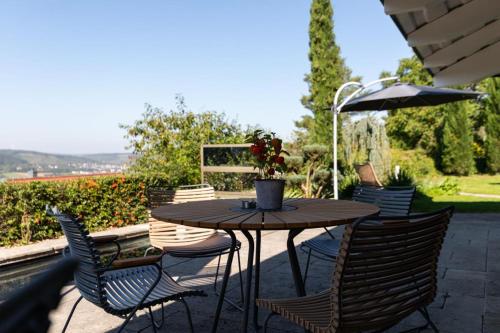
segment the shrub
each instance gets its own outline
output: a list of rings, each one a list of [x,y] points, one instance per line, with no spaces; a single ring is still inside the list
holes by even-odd
[[[434,160],[426,154],[424,150],[421,149],[409,150],[391,149],[392,161],[392,166],[393,170],[396,165],[400,166],[402,171],[404,170],[410,174],[417,177],[438,175],[439,173],[435,166]]]
[[[45,205],[56,206],[63,212],[82,218],[84,222],[90,231],[102,230],[110,227],[117,227],[144,222],[147,217],[147,200],[145,194],[146,183],[142,178],[134,177],[113,176],[115,177],[103,177],[83,178],[75,180],[52,182],[8,183],[0,183],[0,232],[2,236],[0,240],[0,246],[5,246],[28,243],[57,237],[62,234],[60,227],[56,220],[45,213]]]
[[[433,183],[425,183],[420,186],[419,189],[421,192],[431,197],[445,195],[453,195],[457,194],[460,190],[458,182],[455,180],[447,177],[441,182],[437,184]]]
[[[401,169],[398,176],[394,174],[390,174],[390,175],[387,180],[386,185],[387,186],[414,186],[416,183],[413,175],[405,169]]]

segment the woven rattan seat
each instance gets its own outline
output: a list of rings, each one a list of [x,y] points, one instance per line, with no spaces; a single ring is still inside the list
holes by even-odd
[[[298,322],[299,325],[313,332],[324,332],[328,330],[331,318],[331,292],[328,290],[315,295],[288,299],[279,299],[257,300],[258,307],[262,307],[286,318],[295,318]]]
[[[223,252],[230,248],[231,244],[231,238],[221,233],[217,232],[209,237],[197,242],[191,243],[187,246],[180,245],[176,245],[164,246],[162,249],[170,255],[176,257],[188,257],[192,255],[198,256],[201,255],[217,255],[221,252]],[[240,248],[241,247],[241,243],[237,240],[237,247]]]
[[[430,324],[435,332],[439,332],[430,319],[426,307],[435,299],[437,287],[437,264],[440,251],[453,210],[452,206],[434,213],[415,215],[408,217],[381,217],[359,220],[345,229],[336,263],[332,281],[332,287],[315,296],[278,300],[257,300],[257,305],[278,314],[299,325],[313,332],[363,332],[372,330],[383,331],[395,325],[415,311],[419,311],[427,321],[426,327]]]
[[[361,332],[373,330],[381,332],[397,324],[403,319],[418,310],[427,321],[426,327],[430,324],[435,332],[439,332],[428,316],[426,308],[435,298],[437,287],[437,264],[444,237],[453,211],[452,207],[434,213],[397,217],[381,217],[360,220],[351,225],[346,226],[336,261],[331,288],[317,295],[298,298],[278,300],[257,300],[257,305],[271,311],[313,332],[330,332],[334,333]]]

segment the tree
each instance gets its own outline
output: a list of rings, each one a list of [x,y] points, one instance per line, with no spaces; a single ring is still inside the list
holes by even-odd
[[[303,96],[301,101],[304,106],[312,112],[313,116],[304,116],[301,121],[296,122],[297,127],[306,131],[307,135],[307,142],[311,144],[332,145],[332,115],[330,109],[332,105],[334,92],[350,77],[350,71],[346,66],[343,59],[340,55],[340,49],[335,42],[335,38],[333,30],[333,10],[330,0],[313,0],[311,5],[310,14],[309,37],[309,58],[311,65],[311,72],[305,76],[305,80],[308,84],[309,88],[309,95]]]
[[[173,186],[188,184],[199,183],[201,178],[200,163],[200,148],[201,144],[224,143],[239,143],[244,142],[245,132],[234,122],[228,120],[224,114],[208,111],[198,114],[188,111],[183,96],[176,96],[177,110],[166,112],[159,108],[146,104],[142,119],[136,121],[131,125],[120,125],[126,132],[125,138],[129,139],[129,146],[137,157],[131,167],[129,171],[152,177],[167,179],[168,185]]]
[[[388,137],[387,137],[384,124],[380,122],[374,117],[370,115],[354,122],[349,121],[345,123],[343,129],[344,133],[343,138],[343,144],[345,157],[347,165],[362,164],[368,161],[372,163],[376,171],[378,176],[384,176],[390,174],[391,160],[391,154]]]
[[[500,78],[491,78],[484,81],[484,83],[488,97],[484,100],[485,126],[485,143],[484,141],[486,160],[486,164],[489,171],[495,173],[500,171]]]
[[[301,191],[300,196],[307,198],[319,198],[323,196],[329,196],[326,190],[331,180],[331,172],[324,168],[326,156],[327,152],[331,149],[327,146],[315,144],[314,145],[305,145],[300,152],[300,155],[291,156],[287,158],[287,162],[289,174],[287,178],[288,183],[297,188]]]
[[[398,109],[389,111],[386,121],[386,129],[392,146],[397,148],[410,149],[422,148],[429,155],[435,156],[438,151],[439,145],[437,134],[443,123],[444,115],[441,106],[435,107],[423,107]],[[416,56],[412,56],[414,57],[401,59],[395,74],[400,78],[402,82],[418,85],[432,85],[432,78],[428,72],[424,69],[422,64]],[[389,72],[385,71],[381,73],[381,77],[392,76]]]
[[[444,126],[442,132],[441,167],[443,172],[447,174],[468,175],[474,171],[474,165],[473,142],[471,128],[467,108],[469,103],[463,102],[448,104],[445,108],[445,117]]]

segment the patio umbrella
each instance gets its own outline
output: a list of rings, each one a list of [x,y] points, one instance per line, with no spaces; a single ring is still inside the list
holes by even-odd
[[[411,107],[430,106],[469,99],[475,99],[481,94],[472,91],[431,87],[429,86],[418,86],[410,84],[397,83],[388,87],[368,94],[351,100],[341,108],[340,112],[357,111],[380,110],[387,110]]]
[[[349,82],[341,86],[337,92],[334,99],[334,104],[331,109],[333,112],[333,132],[334,141],[333,145],[334,161],[334,172],[333,176],[334,196],[338,200],[337,157],[337,116],[340,112],[359,111],[378,111],[412,107],[431,106],[468,99],[477,99],[481,94],[473,91],[442,88],[438,88],[427,86],[420,86],[398,82],[388,87],[367,94],[356,98],[353,98],[370,86],[389,80],[399,79],[396,77],[391,77],[373,81],[367,85],[363,85],[358,82]],[[338,100],[343,89],[350,86],[358,86],[357,90],[346,98],[342,103],[338,104]]]

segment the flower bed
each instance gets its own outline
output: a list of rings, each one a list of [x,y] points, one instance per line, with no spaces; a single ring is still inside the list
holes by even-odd
[[[117,227],[145,222],[147,217],[147,199],[145,193],[145,182],[139,177],[109,176],[105,177],[93,177],[66,181],[46,182],[35,181],[27,183],[0,183],[0,246],[8,246],[55,238],[63,234],[56,220],[46,214],[45,209],[46,205],[57,206],[60,211],[82,218],[90,231],[97,231],[112,227]]]

